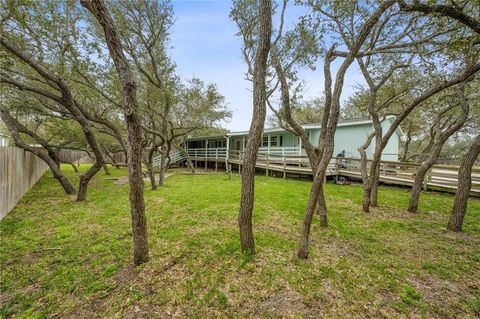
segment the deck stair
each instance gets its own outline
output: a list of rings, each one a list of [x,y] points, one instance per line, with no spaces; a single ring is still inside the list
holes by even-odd
[[[174,150],[170,152],[170,156],[169,157],[170,159],[169,162],[167,157],[167,165],[170,166],[177,164],[185,160],[185,154],[182,152],[178,150]],[[162,156],[163,155],[159,155],[153,158],[153,168],[160,167]]]

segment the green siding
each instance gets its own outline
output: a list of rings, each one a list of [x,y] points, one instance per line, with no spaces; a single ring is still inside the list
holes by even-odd
[[[358,124],[342,126],[338,126],[335,135],[335,143],[333,157],[345,150],[347,156],[352,156],[356,158],[360,157],[358,150],[359,147],[364,144],[369,134],[373,133],[373,126],[370,124]],[[390,139],[382,155],[382,160],[386,160],[397,161],[398,159],[400,140],[400,131],[398,130]],[[282,136],[282,147],[293,147],[299,145],[295,145],[295,136],[288,132],[273,132],[271,133],[265,133],[265,135],[278,136]],[[310,136],[310,142],[315,145],[318,145],[320,129],[310,129],[306,131]],[[231,136],[230,139],[229,148],[233,150],[237,149],[237,141],[240,141],[241,150],[243,137],[247,138],[247,134],[243,136]],[[368,159],[372,158],[375,143],[374,139],[366,151]],[[394,119],[389,119],[382,124],[384,135]]]
[[[336,127],[334,150],[333,157],[345,150],[347,156],[351,156],[357,158],[361,157],[358,148],[365,143],[368,137],[373,131],[373,126],[370,124],[357,124],[359,125],[343,126]],[[389,141],[382,155],[382,160],[386,160],[397,161],[399,152],[399,142],[400,138],[398,134],[394,134]],[[310,141],[317,146],[320,133],[320,129],[311,130],[311,136]],[[367,158],[371,159],[372,158],[375,145],[375,141],[374,139],[366,151]],[[383,125],[384,134],[390,126],[390,124],[387,120]]]

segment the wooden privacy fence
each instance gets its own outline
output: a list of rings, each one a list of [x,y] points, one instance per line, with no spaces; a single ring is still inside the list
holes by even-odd
[[[0,220],[8,214],[22,197],[40,178],[48,169],[48,165],[42,160],[33,154],[22,149],[14,147],[0,147]]]
[[[80,164],[84,164],[91,163],[95,162],[93,160],[86,151],[78,150],[61,149],[59,152],[59,157],[61,161],[62,162]]]

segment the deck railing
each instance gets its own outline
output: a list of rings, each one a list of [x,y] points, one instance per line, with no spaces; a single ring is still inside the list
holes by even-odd
[[[312,170],[307,156],[296,147],[287,148],[275,147],[266,148],[261,147],[258,154],[256,167],[267,170],[278,171],[286,173],[312,174]],[[380,161],[380,180],[383,182],[397,185],[412,186],[415,178],[416,170],[420,164],[392,161]],[[440,188],[448,190],[455,191],[458,183],[458,166],[444,165],[434,165],[427,174],[424,181],[424,189]],[[337,158],[333,157],[327,169],[327,175],[341,175],[361,179],[360,163],[360,159],[356,158]],[[192,149],[188,151],[190,157],[194,160],[225,159],[227,153],[225,148],[219,149]],[[244,151],[233,150],[228,151],[228,162],[235,164],[242,164],[245,156]],[[480,168],[474,168],[472,174],[472,193],[480,196]],[[371,160],[367,160],[367,172],[370,168]]]
[[[380,179],[384,182],[400,185],[411,186],[413,183],[416,175],[416,171],[420,164],[412,163],[389,161],[380,161]],[[426,190],[430,188],[443,188],[456,190],[458,183],[458,166],[448,165],[434,165],[428,172],[423,183],[423,188]],[[335,171],[336,170],[337,174],[361,178],[360,163],[360,159],[354,158],[337,158]],[[471,192],[480,195],[480,168],[472,168],[471,179],[472,183]],[[371,160],[367,160],[367,170],[370,170]]]
[[[299,152],[292,151],[287,148],[283,151],[279,149],[270,152],[260,149],[257,156],[257,161],[266,161],[272,163],[283,163],[295,165],[310,165],[307,157],[297,153]],[[237,150],[229,150],[229,159],[240,161],[243,161],[245,152]]]
[[[172,165],[182,161],[186,158],[185,157],[184,153],[178,150],[174,150],[170,152],[168,165]],[[160,166],[161,165],[161,161],[162,155],[159,155],[153,158],[153,167],[155,168]]]
[[[302,152],[300,147],[260,147],[259,150],[259,154],[265,154],[281,156],[301,156]]]
[[[270,156],[303,157],[301,149],[298,147],[260,147],[259,150],[259,156]],[[188,155],[192,158],[201,158],[218,159],[222,159],[226,158],[227,152],[227,148],[199,148],[195,149],[188,149]],[[243,151],[234,150],[230,150],[229,155],[235,155],[239,156]]]
[[[312,174],[309,158],[304,154],[296,154],[292,152],[289,155],[286,151],[284,155],[258,152],[257,161],[257,166],[264,168],[269,168],[272,170],[280,170],[290,172],[296,172],[306,174]],[[244,151],[232,150],[229,153],[229,161],[240,164],[244,161]],[[335,158],[332,158],[327,168],[327,175],[334,175],[335,162]]]
[[[227,152],[226,148],[201,148],[197,149],[188,149],[187,151],[189,156],[193,159],[197,158],[204,159],[226,159]]]

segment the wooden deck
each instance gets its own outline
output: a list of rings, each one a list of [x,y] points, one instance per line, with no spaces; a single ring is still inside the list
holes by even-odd
[[[296,154],[291,154],[285,155],[264,153],[260,152],[257,159],[256,167],[265,171],[267,175],[272,172],[280,173],[284,178],[289,175],[299,175],[312,176],[312,171],[307,157]],[[415,176],[415,172],[419,164],[388,161],[381,161],[380,174],[380,181],[385,184],[412,187]],[[428,172],[423,187],[426,190],[437,190],[455,193],[458,181],[458,166],[436,165]],[[229,167],[234,166],[240,173],[243,162],[243,153],[238,151],[229,151],[227,160],[225,152],[221,152],[214,150],[203,152],[190,153],[189,149],[189,154],[192,161],[209,163],[210,162],[215,163],[215,168],[220,163],[224,163]],[[327,171],[327,177],[338,176],[344,176],[356,180],[361,180],[360,163],[360,159],[354,158],[332,158]],[[471,196],[480,197],[480,168],[474,168],[472,175],[472,185]],[[371,164],[368,160],[367,167]]]

